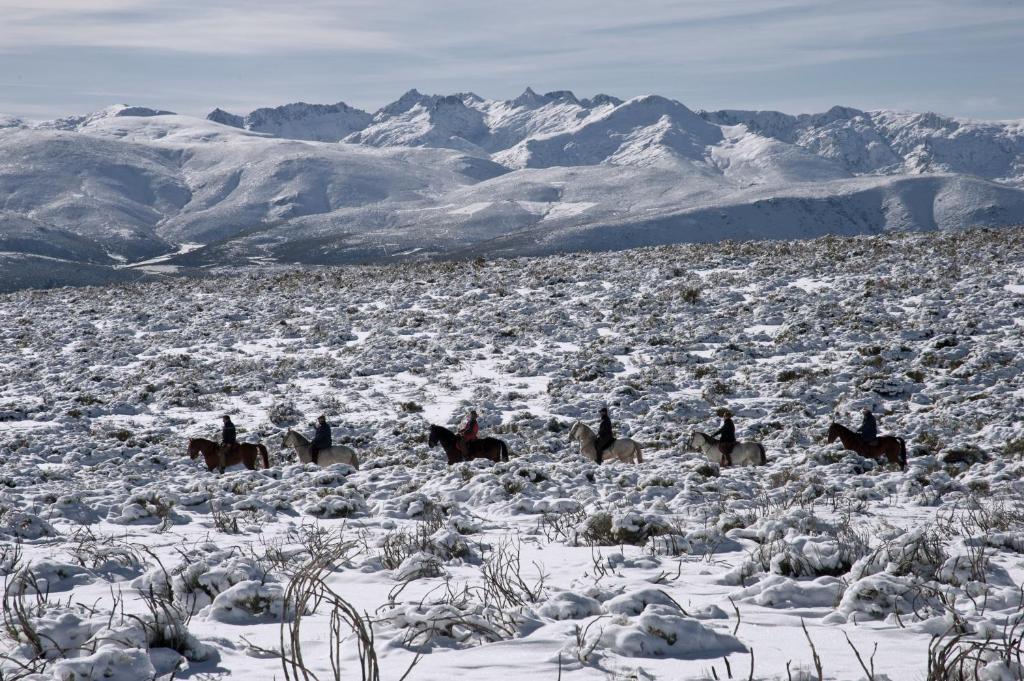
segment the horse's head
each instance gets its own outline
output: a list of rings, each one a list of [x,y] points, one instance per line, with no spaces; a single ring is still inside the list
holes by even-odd
[[[696,431],[692,431],[687,442],[687,446],[689,450],[695,450],[698,448],[698,444],[697,439],[700,434]]]
[[[194,438],[190,438],[188,441],[188,446],[187,451],[189,458],[194,460],[199,455],[201,447],[199,442]]]
[[[439,431],[437,426],[431,425],[429,430],[428,441],[428,446],[432,448],[438,445],[439,439]],[[452,463],[451,458],[449,455],[449,463]]]
[[[826,438],[827,442],[831,444],[839,437],[840,433],[840,425],[834,421],[830,426],[827,432]]]
[[[576,421],[573,425],[569,431],[568,435],[570,439],[579,439],[580,430],[583,425],[581,421]]]

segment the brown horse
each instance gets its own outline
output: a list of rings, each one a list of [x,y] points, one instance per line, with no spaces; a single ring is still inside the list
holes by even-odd
[[[906,468],[907,458],[906,446],[903,438],[892,436],[879,436],[874,444],[868,445],[859,434],[833,421],[827,433],[827,442],[832,444],[838,437],[842,442],[844,448],[865,457],[880,461],[885,460],[899,466],[902,471]]]
[[[211,472],[216,468],[223,474],[225,467],[242,463],[250,470],[257,470],[257,455],[261,456],[264,468],[270,467],[267,447],[261,444],[240,443],[234,448],[203,438],[191,438],[188,442],[188,456],[194,460],[201,453],[204,457],[205,463]]]
[[[501,440],[494,438],[482,438],[465,443],[466,449],[465,455],[459,446],[459,436],[446,428],[431,424],[428,439],[428,445],[432,448],[440,444],[446,453],[449,465],[473,459],[482,458],[496,462],[509,460],[507,445]]]

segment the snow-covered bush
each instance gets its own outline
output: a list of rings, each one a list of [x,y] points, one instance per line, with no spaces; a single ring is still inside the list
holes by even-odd
[[[38,540],[43,538],[59,536],[57,530],[47,521],[33,513],[13,510],[4,506],[0,506],[0,539]]]
[[[643,514],[635,511],[619,512],[597,511],[589,516],[574,529],[574,541],[575,545],[606,546],[622,544],[643,545],[650,537],[671,532],[671,525],[662,517],[655,514]]]
[[[625,657],[671,657],[687,659],[716,659],[738,652],[746,652],[747,648],[732,635],[715,631],[695,619],[687,617],[674,607],[654,604],[647,606],[634,620],[623,616],[614,618],[592,635],[596,640],[588,640],[586,644],[588,648],[616,653]]]
[[[247,580],[236,583],[217,594],[212,603],[198,613],[208,619],[228,624],[245,625],[263,622],[277,622],[292,615],[292,611],[285,602],[283,586],[275,583],[264,583],[254,580]]]

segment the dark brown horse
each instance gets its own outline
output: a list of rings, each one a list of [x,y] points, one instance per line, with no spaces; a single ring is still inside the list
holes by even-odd
[[[429,432],[428,445],[432,448],[440,444],[446,453],[449,465],[473,459],[482,458],[496,462],[509,460],[507,445],[501,440],[489,437],[470,441],[466,443],[466,451],[464,455],[459,446],[459,436],[446,428],[431,424]]]
[[[896,436],[879,436],[874,444],[868,445],[859,434],[833,421],[826,436],[828,443],[834,442],[837,438],[841,440],[845,449],[855,452],[864,457],[880,461],[885,460],[899,466],[901,470],[905,469],[907,461],[906,445],[904,439]]]
[[[240,443],[234,448],[203,438],[191,438],[188,442],[188,456],[194,460],[201,453],[204,457],[205,462],[211,473],[216,467],[222,474],[226,466],[235,465],[241,463],[250,470],[257,470],[257,456],[261,456],[264,468],[270,467],[267,447],[261,444]],[[221,453],[223,448],[223,458]]]

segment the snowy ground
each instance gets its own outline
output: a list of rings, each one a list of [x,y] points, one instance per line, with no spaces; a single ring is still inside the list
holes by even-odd
[[[949,660],[961,649],[980,659],[978,679],[1021,679],[1021,669],[1000,661],[999,645],[1018,636],[1024,578],[1024,423],[1024,229],[749,244],[730,243],[509,261],[243,273],[233,277],[11,294],[0,298],[0,568],[5,586],[2,678],[142,679],[156,677],[265,679],[302,678],[301,663],[313,678],[360,678],[359,646],[344,618],[357,614],[371,634],[381,679],[399,679],[416,659],[408,679],[788,679],[817,678],[812,643],[827,679],[867,679],[856,654],[877,679],[924,679],[931,655]],[[242,438],[269,446],[272,469],[215,475],[183,455],[187,436],[215,436],[221,413],[233,413]],[[852,425],[864,405],[876,408],[882,430],[906,437],[911,455],[906,471],[883,468],[822,441],[832,417]],[[511,462],[446,465],[442,453],[425,445],[428,421],[453,425],[471,405],[482,413],[482,430],[509,442]],[[741,436],[766,444],[768,467],[720,471],[684,446],[689,432],[717,428],[717,407],[735,411]],[[596,466],[580,458],[566,434],[577,417],[594,425],[601,404],[609,404],[620,432],[643,444],[645,463]],[[303,429],[322,411],[334,422],[335,439],[359,450],[362,469],[301,467],[279,444],[288,426]],[[332,616],[343,639],[333,653]]]

